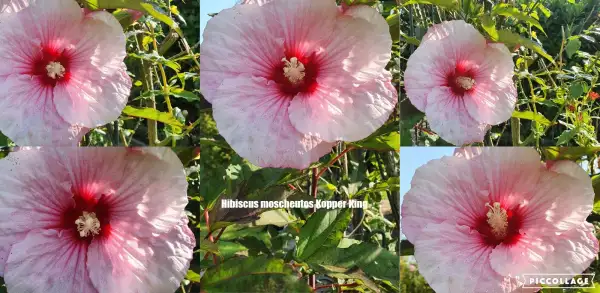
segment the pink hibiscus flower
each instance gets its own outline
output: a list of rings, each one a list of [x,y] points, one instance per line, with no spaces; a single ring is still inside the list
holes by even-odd
[[[411,182],[411,189],[406,193],[402,206],[402,232],[415,246],[415,256],[420,272],[437,293],[450,292],[483,293],[536,292],[523,289],[523,274],[548,274],[552,273],[577,275],[584,271],[596,257],[599,249],[593,225],[585,221],[592,209],[594,194],[590,178],[580,166],[570,160],[543,164],[533,148],[468,148],[457,150],[454,156],[431,161],[417,170]]]
[[[40,149],[14,151],[0,161],[0,270],[9,292],[54,293],[113,293],[117,292],[160,293],[174,292],[186,274],[192,257],[195,239],[187,224],[184,208],[187,203],[187,182],[182,164],[171,150],[166,148],[131,149],[121,148],[57,148],[52,150]]]
[[[391,74],[384,69],[390,59],[392,42],[386,20],[374,9],[367,6],[354,6],[345,10],[340,9],[333,0],[261,0],[251,1],[222,11],[207,23],[201,48],[200,86],[204,97],[212,104],[214,117],[221,134],[239,154],[259,166],[305,168],[328,152],[337,140],[353,141],[365,138],[385,122],[397,104],[397,93],[391,82]]]
[[[517,99],[517,90],[512,80],[514,67],[510,51],[501,43],[490,43],[471,25],[461,20],[442,22],[430,28],[417,49],[409,58],[405,75],[405,88],[408,98],[416,108],[425,113],[432,130],[445,140],[457,145],[483,141],[485,134],[492,125],[500,124],[511,118]]]
[[[12,13],[2,16],[0,32],[0,55],[4,57],[0,65],[0,130],[18,145],[76,145],[89,128],[100,126],[117,119],[125,105],[130,94],[131,80],[126,71],[126,67],[123,61],[126,55],[125,46],[126,39],[120,24],[109,12],[99,11],[85,14],[75,0],[31,0],[29,6],[18,13]]]

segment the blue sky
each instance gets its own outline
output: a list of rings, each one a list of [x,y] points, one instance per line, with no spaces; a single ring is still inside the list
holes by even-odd
[[[234,6],[238,0],[200,0],[200,39],[201,43],[203,39],[202,34],[207,22],[211,17],[207,15],[210,13],[217,13],[222,10]]]
[[[401,147],[400,152],[400,194],[401,202],[404,195],[410,188],[410,183],[417,168],[425,164],[431,160],[440,158],[444,156],[452,155],[454,151],[455,147]]]
[[[410,183],[415,172],[419,167],[434,159],[438,159],[444,156],[452,155],[455,149],[454,147],[400,147],[400,202],[402,203],[403,196],[410,188]],[[401,239],[405,239],[405,235],[401,234]]]

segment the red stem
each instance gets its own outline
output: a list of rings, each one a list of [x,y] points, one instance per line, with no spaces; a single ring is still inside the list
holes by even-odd
[[[424,128],[419,125],[415,125],[414,128],[418,130],[422,131],[430,135],[433,135],[434,133]]]
[[[318,168],[313,168],[312,171],[312,177],[311,190],[311,194],[315,201],[316,202],[317,196],[317,191],[319,175],[321,173],[318,173]],[[313,213],[316,212],[316,203],[313,207]]]
[[[223,233],[225,229],[226,228],[222,228],[217,236],[216,238],[215,236],[213,243],[216,243],[219,239]],[[208,253],[206,253],[203,259],[204,260],[206,260],[210,254]],[[214,255],[213,258],[215,257]]]
[[[208,210],[207,208],[205,211],[204,209],[204,216],[207,229],[209,234],[208,237],[210,241],[214,243],[214,239],[211,232],[210,227],[210,222]]]
[[[317,189],[318,185],[318,179],[322,176],[325,171],[342,157],[348,152],[355,148],[351,146],[344,150],[333,159],[329,163],[327,167],[324,167],[320,172],[317,167],[312,169],[312,175],[311,194],[315,201],[315,205],[313,208],[313,213],[316,212]],[[313,288],[313,292],[320,287],[316,287],[316,275],[311,275],[309,278],[309,285]],[[324,286],[327,287],[329,286]]]
[[[331,166],[336,162],[343,156],[348,152],[354,149],[354,147],[352,146],[350,146],[343,151],[331,161],[327,167],[322,169],[317,175],[317,179]]]
[[[214,243],[215,243],[217,242],[223,233],[225,229],[226,228],[222,228],[217,236],[216,238],[215,236]]]
[[[208,209],[207,209],[205,210],[204,211],[204,216],[207,228],[208,232],[209,230],[209,236],[208,234],[209,241],[213,242],[214,243],[215,241],[212,235],[210,228],[210,221],[208,211]],[[217,265],[217,258],[215,254],[213,254],[213,264]],[[207,257],[210,253],[206,253],[205,256],[205,260]]]
[[[311,195],[312,195],[315,201],[315,204],[312,211],[314,213],[316,212],[316,208],[317,192],[319,173],[318,172],[318,168],[313,168],[312,171],[311,191]],[[314,289],[313,290],[314,292],[316,285],[316,274],[315,276],[314,274],[309,276],[309,286]]]

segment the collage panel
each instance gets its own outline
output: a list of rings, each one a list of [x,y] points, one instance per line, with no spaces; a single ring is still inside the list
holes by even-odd
[[[400,179],[401,209],[401,291],[406,293],[453,292],[555,292],[571,293],[594,292],[599,286],[594,277],[600,270],[598,232],[600,213],[597,202],[599,197],[600,148],[568,147],[546,147],[538,149],[531,147],[440,147],[434,148],[406,147],[401,150]]]
[[[600,145],[598,141],[600,76],[600,49],[597,39],[600,34],[600,4],[594,0],[428,1],[402,1],[399,11],[401,69],[400,116],[400,198],[401,202],[400,261],[400,293],[515,293],[519,292],[568,293],[596,292],[600,286],[595,276],[600,269],[597,201]]]
[[[201,111],[200,207],[200,293],[291,292],[399,292],[399,112],[397,108],[399,86],[398,1],[316,0],[267,0],[217,1],[201,0],[200,91],[202,100]]]
[[[173,0],[169,1],[149,1],[35,0],[1,0],[0,5],[0,56],[5,57],[0,65],[0,146],[198,146],[199,121],[199,76],[198,1]]]
[[[399,270],[398,264],[399,232],[398,158],[396,151],[378,151],[355,149],[340,152],[335,151],[303,170],[287,168],[261,168],[250,163],[231,151],[226,152],[231,158],[214,158],[215,152],[203,148],[201,162],[201,205],[204,209],[200,226],[201,292],[334,292],[339,291],[398,292]],[[222,167],[209,167],[219,159],[223,160]]]
[[[557,0],[423,1],[403,1],[400,11],[402,73],[401,110],[401,130],[402,146],[570,146],[598,146],[599,109],[597,100],[600,96],[599,59],[600,46],[597,41],[600,27],[600,6],[596,0]]]
[[[18,147],[2,149],[0,155],[0,292],[77,292],[81,293],[112,292],[186,293],[199,291],[198,278],[199,265],[197,247],[199,234],[197,213],[199,209],[199,149],[155,147],[139,148],[111,147]]]

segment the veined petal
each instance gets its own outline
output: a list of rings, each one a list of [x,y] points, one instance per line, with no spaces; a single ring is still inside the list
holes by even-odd
[[[290,102],[286,97],[280,95],[276,85],[262,78],[239,77],[225,81],[218,91],[218,97],[214,100],[213,113],[221,134],[233,148],[236,152],[256,165],[263,167],[288,167],[301,169],[307,167],[324,155],[329,152],[334,143],[326,143],[314,136],[298,132],[292,125],[289,119],[288,109]]]

